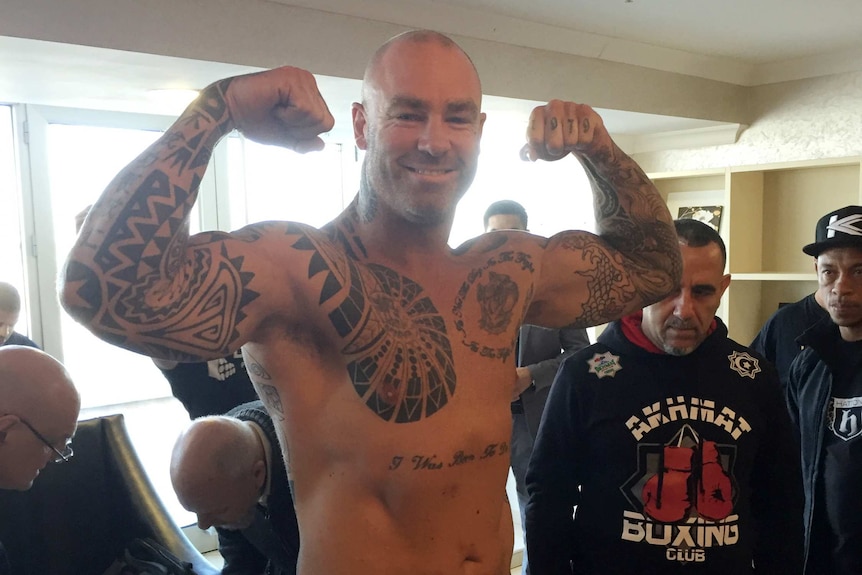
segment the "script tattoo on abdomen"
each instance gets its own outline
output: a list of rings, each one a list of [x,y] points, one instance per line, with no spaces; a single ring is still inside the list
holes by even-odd
[[[509,452],[509,444],[505,442],[488,444],[482,451],[477,453],[461,450],[457,451],[447,458],[439,458],[437,454],[426,454],[396,455],[391,460],[387,470],[394,471],[401,468],[410,471],[430,470],[430,471],[456,467],[505,455]]]
[[[341,352],[351,358],[347,367],[355,389],[366,405],[380,418],[397,423],[416,422],[432,415],[444,407],[455,393],[456,379],[451,347],[443,318],[418,283],[382,265],[356,263],[355,250],[339,249],[318,241],[295,226],[290,232],[302,234],[292,247],[313,252],[309,265],[309,279],[324,273],[324,282],[319,301],[322,305],[338,296],[343,299],[329,314],[330,321],[340,337],[348,341]],[[346,252],[355,257],[345,257]]]

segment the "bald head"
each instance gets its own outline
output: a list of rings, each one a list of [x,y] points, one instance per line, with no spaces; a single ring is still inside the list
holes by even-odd
[[[55,406],[71,406],[77,414],[81,402],[70,376],[61,363],[43,351],[31,347],[11,345],[0,347],[0,413],[15,413],[24,417],[34,416],[38,411],[50,410]]]
[[[170,468],[171,481],[180,502],[184,508],[197,514],[199,526],[205,529],[212,525],[222,527],[240,529],[249,521],[266,480],[266,465],[263,445],[250,423],[226,416],[209,416],[194,420],[181,434],[175,443],[172,454]]]
[[[395,52],[407,46],[433,45],[451,50],[458,53],[469,65],[472,69],[478,85],[479,77],[474,64],[467,53],[455,42],[447,36],[438,32],[429,30],[412,30],[397,35],[390,39],[379,47],[372,56],[367,65],[363,76],[362,95],[363,104],[367,104],[380,80],[380,74],[386,67],[386,58],[391,52]]]
[[[0,282],[0,310],[13,312],[17,313],[20,312],[21,304],[20,296],[16,288],[12,285],[6,282]]]
[[[352,105],[353,124],[356,146],[365,152],[357,204],[359,216],[366,222],[376,220],[419,225],[426,237],[435,237],[445,243],[457,204],[472,182],[477,170],[480,139],[486,115],[481,112],[482,92],[476,68],[465,52],[449,38],[436,32],[422,30],[404,33],[388,41],[373,56],[364,75],[361,102]]]
[[[62,450],[67,442],[74,434],[80,409],[80,397],[67,371],[55,358],[35,348],[20,346],[1,346],[0,351],[0,488],[27,490],[41,469],[55,457],[54,449]],[[47,445],[36,433],[48,441]]]
[[[12,334],[15,326],[18,321],[21,307],[21,302],[19,294],[16,288],[10,284],[5,282],[0,282],[0,344],[3,344]]]

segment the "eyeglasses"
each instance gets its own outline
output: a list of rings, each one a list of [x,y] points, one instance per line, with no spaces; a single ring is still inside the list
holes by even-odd
[[[62,451],[59,450],[52,444],[28,422],[24,419],[19,417],[19,419],[44,445],[47,448],[54,452],[55,456],[53,457],[52,462],[57,463],[68,462],[74,453],[71,443],[66,443]],[[46,453],[50,453],[47,450]]]

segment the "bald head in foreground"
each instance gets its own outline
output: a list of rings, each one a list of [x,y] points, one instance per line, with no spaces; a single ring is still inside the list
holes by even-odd
[[[196,419],[178,436],[171,458],[170,475],[174,489],[183,507],[196,514],[200,528],[216,527],[219,538],[219,550],[225,562],[223,572],[239,575],[266,573],[270,575],[295,575],[299,548],[299,534],[288,479],[273,423],[260,400],[237,406],[225,416],[209,416]]]
[[[72,454],[70,442],[75,432],[80,408],[80,398],[68,373],[58,361],[46,353],[31,347],[11,345],[0,347],[0,489],[28,490],[40,472],[50,461],[61,462],[67,460]]]
[[[266,464],[263,448],[257,435],[247,422],[224,416],[212,416],[196,420],[180,435],[173,449],[170,470],[171,480],[180,502],[185,508],[197,515],[199,528],[206,529],[213,526],[236,530],[247,527],[251,524],[254,508],[263,491],[267,476]]]

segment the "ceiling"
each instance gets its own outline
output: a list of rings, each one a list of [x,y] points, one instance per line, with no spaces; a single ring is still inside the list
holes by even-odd
[[[862,1],[854,0],[668,0],[392,0],[264,0],[284,4],[413,27],[430,27],[452,34],[586,56],[747,85],[862,69]],[[153,88],[198,88],[218,78],[257,70],[250,67],[0,36],[0,101],[155,113],[176,115],[183,105],[154,100],[148,91]],[[605,110],[601,112],[612,133],[632,135],[716,127],[716,122]],[[359,86],[356,80],[319,77],[321,89],[333,110],[349,111],[349,103],[357,98]],[[535,102],[489,97],[485,108],[527,116]],[[336,123],[349,131],[349,118]]]
[[[485,11],[571,30],[707,55],[726,57],[753,64],[763,64],[842,51],[862,46],[862,3],[857,0],[724,0],[708,2],[701,0],[529,0],[436,0],[436,3]]]
[[[413,27],[427,27],[455,34],[656,68],[744,85],[753,85],[862,69],[862,2],[855,0],[619,0],[397,0],[267,0],[272,2],[385,21]]]

